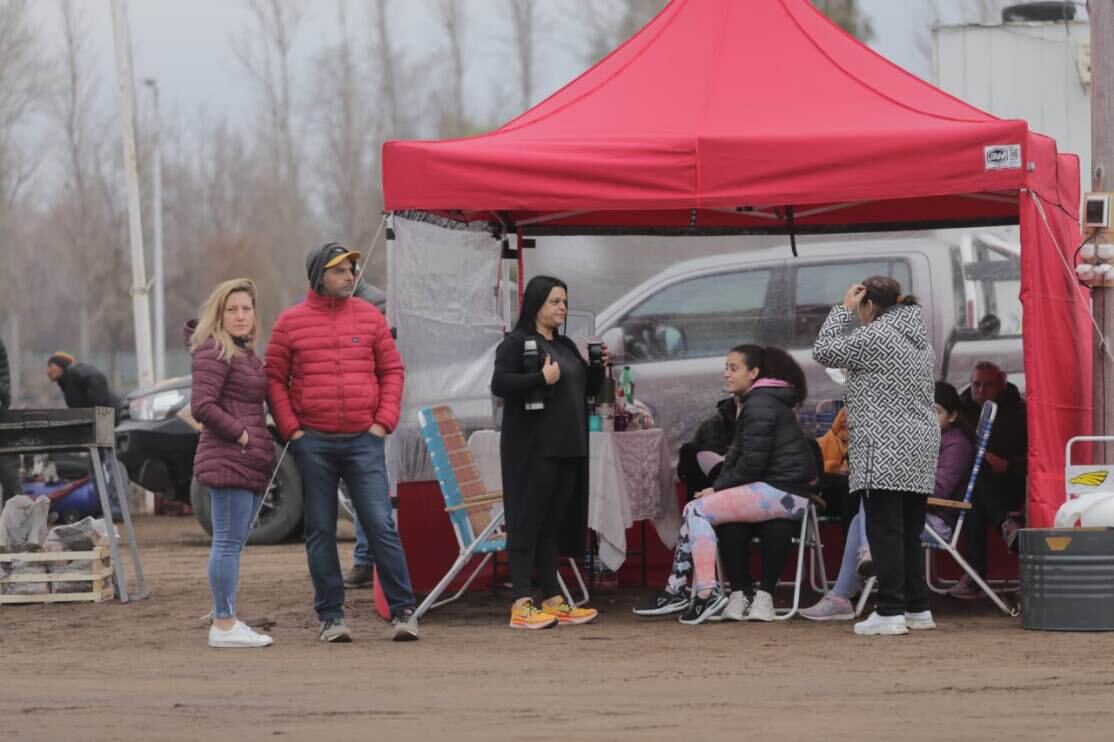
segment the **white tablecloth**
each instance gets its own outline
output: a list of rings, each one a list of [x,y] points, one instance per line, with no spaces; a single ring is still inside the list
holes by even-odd
[[[661,429],[611,433],[595,432],[590,433],[589,470],[589,527],[598,535],[600,560],[611,570],[617,570],[627,558],[626,530],[636,521],[651,520],[663,544],[670,548],[674,546],[680,527],[680,511],[675,493],[673,472],[666,435]],[[471,434],[468,444],[488,490],[502,490],[498,431],[482,430]]]

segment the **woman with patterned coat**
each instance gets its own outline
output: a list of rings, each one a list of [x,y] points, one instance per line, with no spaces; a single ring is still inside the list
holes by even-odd
[[[856,635],[903,634],[912,629],[936,628],[929,609],[920,536],[924,526],[926,499],[934,490],[940,432],[933,405],[935,356],[929,342],[921,308],[913,296],[902,296],[900,284],[890,277],[873,276],[849,288],[841,305],[833,308],[820,330],[813,349],[813,358],[826,367],[846,369],[845,403],[848,414],[850,491],[861,495],[867,518],[867,534],[878,578],[879,592],[876,611],[854,627]],[[848,333],[854,315],[862,326]]]

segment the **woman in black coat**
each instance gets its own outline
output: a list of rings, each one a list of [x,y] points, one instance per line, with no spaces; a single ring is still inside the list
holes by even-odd
[[[557,333],[568,311],[567,286],[555,277],[537,276],[527,284],[518,323],[497,349],[491,386],[493,394],[505,400],[500,446],[507,545],[515,601],[511,613],[510,628],[532,629],[549,628],[561,624],[583,624],[596,618],[596,610],[570,606],[562,594],[557,577],[557,559],[561,547],[577,556],[585,547],[587,516],[588,449],[587,398],[601,383],[603,368],[590,369],[573,342]],[[531,574],[536,570],[544,598],[539,608],[532,600]],[[536,354],[526,354],[528,343],[536,349]]]
[[[733,349],[727,356],[725,376],[730,391],[743,398],[734,439],[713,486],[698,493],[697,498],[684,507],[684,520],[675,550],[674,563],[666,588],[634,611],[640,615],[661,615],[684,611],[679,621],[692,625],[699,624],[721,613],[728,601],[717,581],[715,565],[717,542],[715,528],[727,523],[764,523],[780,519],[799,521],[806,514],[817,475],[814,455],[797,421],[795,409],[807,392],[803,371],[784,350],[744,344]],[[773,618],[772,585],[764,584],[764,590],[757,591],[748,616],[765,620]],[[690,577],[693,585],[691,599],[684,594]]]

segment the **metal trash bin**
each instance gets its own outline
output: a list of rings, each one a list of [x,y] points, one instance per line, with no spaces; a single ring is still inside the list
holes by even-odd
[[[1071,631],[1114,631],[1114,528],[1092,528],[1050,529],[1023,529],[1020,533],[1020,569],[1022,600],[1022,626],[1027,629]]]

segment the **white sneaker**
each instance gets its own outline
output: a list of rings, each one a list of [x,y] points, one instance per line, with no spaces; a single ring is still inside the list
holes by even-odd
[[[854,634],[859,635],[901,635],[909,632],[904,615],[888,616],[881,616],[876,612],[872,612],[868,618],[854,625]]]
[[[730,593],[727,605],[720,614],[710,619],[718,621],[726,620],[739,621],[743,621],[750,602],[743,591],[737,590]]]
[[[746,621],[758,621],[769,622],[774,621],[776,617],[771,593],[760,590],[757,590],[753,600],[745,617]]]
[[[257,633],[238,620],[232,628],[226,631],[220,629],[215,625],[210,628],[208,643],[210,647],[219,648],[256,648],[270,646],[274,640],[269,636]]]
[[[932,630],[937,628],[930,610],[926,610],[919,612],[911,613],[907,611],[904,615],[906,625],[909,630]]]

